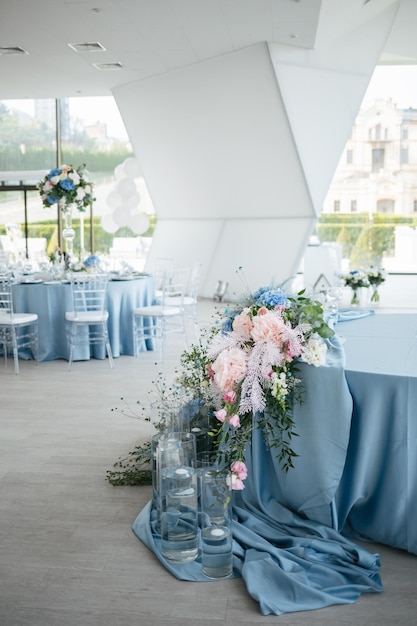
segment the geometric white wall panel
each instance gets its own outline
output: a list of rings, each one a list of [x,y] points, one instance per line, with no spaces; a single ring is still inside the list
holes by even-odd
[[[244,275],[252,291],[271,282],[279,284],[296,273],[300,260],[294,256],[294,244],[300,237],[300,233],[309,233],[313,223],[310,218],[255,219],[232,220],[160,220],[154,239],[146,267],[147,271],[152,271],[157,256],[165,256],[174,259],[177,267],[190,266],[197,261],[202,263],[202,274],[199,295],[211,298],[218,281],[223,280],[229,282],[228,298],[239,299],[245,289],[238,269],[242,266]],[[302,251],[306,244],[303,240]]]

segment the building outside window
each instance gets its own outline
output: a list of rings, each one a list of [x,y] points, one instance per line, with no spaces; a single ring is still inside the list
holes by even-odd
[[[341,158],[324,202],[321,214],[314,233],[321,242],[338,242],[342,247],[343,269],[366,268],[371,265],[382,267],[391,272],[417,272],[417,265],[404,256],[404,250],[414,246],[415,250],[413,258],[417,258],[417,171],[417,89],[414,104],[403,108],[396,104],[396,97],[376,98],[367,97],[358,114],[344,153],[346,156]],[[354,164],[349,162],[350,154],[355,154]],[[417,77],[417,67],[414,71]]]

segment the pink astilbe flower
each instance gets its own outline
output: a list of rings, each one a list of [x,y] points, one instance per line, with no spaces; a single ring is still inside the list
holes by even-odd
[[[239,409],[240,414],[244,414],[250,412],[263,412],[266,404],[264,388],[269,387],[272,370],[272,366],[284,364],[285,359],[285,355],[281,352],[276,344],[264,342],[260,342],[255,344],[248,358],[248,365],[247,374],[241,386],[241,399]]]

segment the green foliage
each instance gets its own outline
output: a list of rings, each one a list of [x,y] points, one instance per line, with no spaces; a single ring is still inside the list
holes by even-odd
[[[323,242],[338,242],[342,247],[342,256],[350,259],[352,267],[364,269],[370,265],[379,266],[383,265],[383,255],[388,256],[394,254],[395,234],[395,227],[402,224],[413,227],[417,227],[417,216],[404,216],[392,214],[380,213],[338,214],[322,214],[316,225],[314,233]]]
[[[301,290],[295,297],[290,297],[291,306],[287,311],[287,318],[291,321],[293,325],[306,323],[311,324],[313,331],[319,335],[324,339],[329,339],[336,333],[327,324],[324,320],[323,315],[323,307],[321,302],[308,298],[304,296],[305,290]]]

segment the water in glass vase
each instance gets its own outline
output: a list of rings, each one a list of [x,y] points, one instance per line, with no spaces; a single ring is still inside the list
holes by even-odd
[[[198,554],[198,529],[197,506],[197,490],[196,473],[193,467],[171,467],[163,471],[161,477],[161,509],[160,513],[161,525],[161,550],[164,557],[170,560],[180,562],[187,562],[195,560]]]
[[[232,574],[233,570],[232,536],[229,528],[222,526],[211,526],[203,529],[202,534],[202,566],[204,575],[210,578],[227,578]]]

